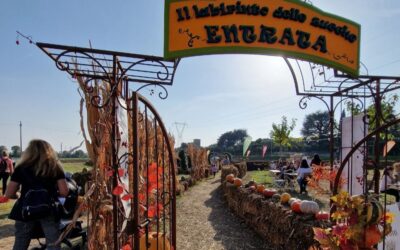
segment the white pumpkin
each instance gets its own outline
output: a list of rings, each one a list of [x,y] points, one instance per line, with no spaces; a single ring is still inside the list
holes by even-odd
[[[314,214],[318,213],[320,209],[318,203],[317,203],[314,201],[303,200],[300,205],[300,209],[302,213],[309,214]]]

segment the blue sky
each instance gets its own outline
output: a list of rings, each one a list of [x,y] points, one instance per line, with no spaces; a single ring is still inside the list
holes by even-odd
[[[36,47],[21,39],[19,47],[15,44],[17,30],[33,37],[34,41],[88,47],[90,40],[94,48],[160,56],[163,55],[164,24],[163,17],[164,6],[163,1],[81,0],[58,1],[50,0],[1,0],[0,5],[0,80],[1,92],[0,103],[3,110],[0,122],[0,145],[10,146],[19,144],[19,120],[22,124],[23,148],[31,138],[42,138],[47,140],[59,151],[62,143],[65,150],[78,145],[82,139],[79,124],[79,97],[76,83],[70,80],[66,74],[57,70],[53,62]],[[268,137],[272,122],[279,122],[282,115],[298,119],[294,136],[299,136],[304,115],[324,107],[316,101],[306,110],[299,109],[298,101],[288,69],[281,58],[268,56],[242,55],[215,55],[184,58],[178,68],[173,86],[168,88],[169,95],[168,99],[161,101],[155,98],[150,98],[162,116],[166,126],[172,133],[177,134],[173,122],[184,122],[188,124],[183,133],[183,141],[191,141],[196,138],[201,139],[203,147],[214,143],[222,133],[235,129],[244,128],[254,139]],[[361,46],[361,61],[367,65],[370,74],[389,75],[399,75],[400,57],[400,47],[398,43],[400,36],[399,28],[400,1],[392,0],[355,0],[351,1],[339,0],[313,0],[313,4],[323,10],[358,22],[362,25]]]

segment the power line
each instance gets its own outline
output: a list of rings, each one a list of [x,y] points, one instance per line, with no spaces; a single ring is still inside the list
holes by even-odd
[[[174,122],[173,125],[174,123],[177,133],[178,137],[178,141],[177,145],[180,145],[182,143],[183,139],[183,134],[184,130],[187,125],[187,123],[185,122]]]

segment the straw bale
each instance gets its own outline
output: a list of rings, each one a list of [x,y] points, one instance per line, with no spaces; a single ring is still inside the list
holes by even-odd
[[[227,175],[232,174],[236,177],[240,174],[239,173],[238,168],[233,165],[226,165],[228,166],[223,166],[221,172],[221,182],[224,182],[226,178]]]
[[[268,199],[257,193],[252,192],[249,188],[237,187],[225,181],[222,184],[224,194],[229,208],[259,235],[272,245],[274,249],[307,249],[311,246],[316,244],[313,232],[312,227],[327,227],[329,223],[315,220],[314,215],[306,215],[293,213],[289,207],[272,201],[272,199]]]
[[[246,175],[247,171],[247,164],[245,162],[242,162],[238,163],[234,163],[234,166],[238,169],[239,173],[238,176],[239,178],[243,178]]]

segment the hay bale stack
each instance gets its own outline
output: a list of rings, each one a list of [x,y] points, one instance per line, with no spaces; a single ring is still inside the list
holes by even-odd
[[[237,188],[232,184],[224,181],[222,185],[225,197],[228,205],[231,210],[264,239],[271,244],[274,249],[307,249],[311,246],[318,243],[313,238],[314,236],[312,227],[321,227],[326,228],[329,222],[318,221],[311,215],[299,214],[293,213],[289,207],[265,198],[261,195],[252,191],[248,188],[241,187]]]
[[[241,178],[242,178],[246,175],[247,171],[247,164],[245,162],[242,162],[238,163],[234,163],[234,166],[238,169],[239,173],[238,177]]]
[[[233,165],[226,165],[228,166],[223,166],[221,172],[221,182],[224,182],[226,178],[227,175],[232,174],[236,177],[240,174],[239,173],[238,168]]]

